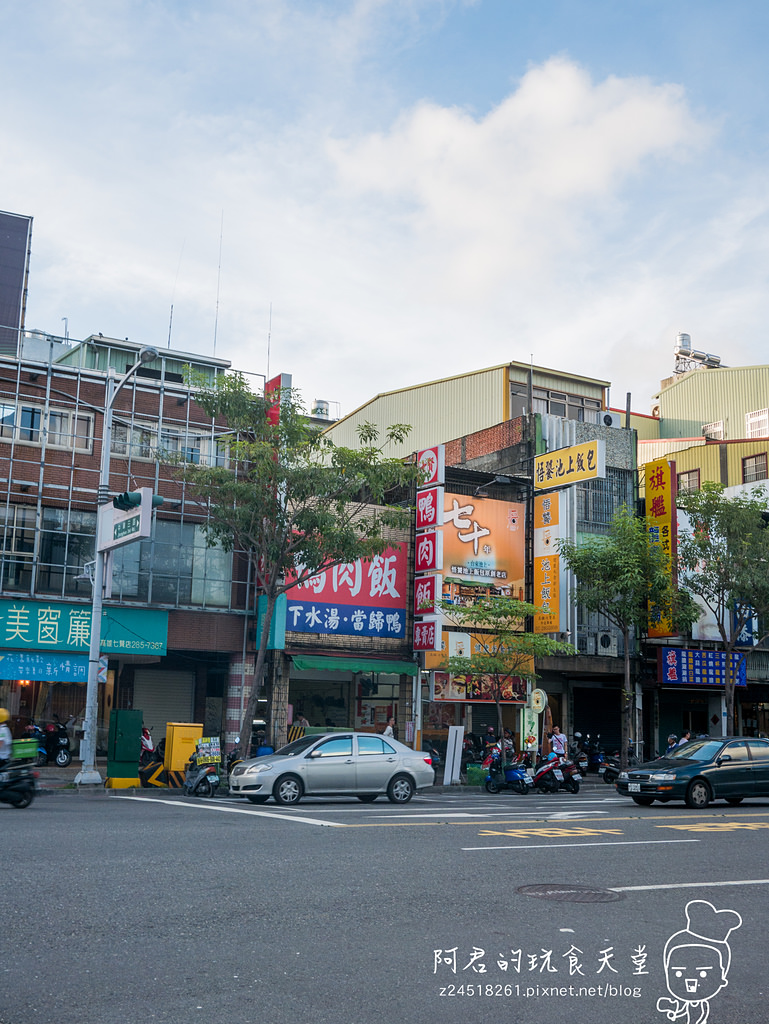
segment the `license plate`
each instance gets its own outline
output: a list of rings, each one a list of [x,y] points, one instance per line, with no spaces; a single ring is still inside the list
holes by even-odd
[[[601,766],[600,768],[599,766],[598,773],[600,774],[604,774],[606,770],[605,766]]]
[[[578,773],[574,773],[572,777],[573,779],[577,781],[581,781],[582,780],[582,776]]]
[[[564,776],[563,775],[562,771],[558,769],[554,769],[553,772],[554,776],[560,781],[563,781]]]
[[[529,785],[533,785],[533,780],[530,775],[526,774],[524,778],[524,782]]]
[[[641,791],[641,784],[636,782],[629,782],[628,785],[628,791],[638,793]]]

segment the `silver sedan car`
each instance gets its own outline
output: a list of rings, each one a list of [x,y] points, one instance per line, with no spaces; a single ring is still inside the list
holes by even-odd
[[[304,796],[353,795],[363,802],[371,802],[384,793],[394,803],[407,803],[417,790],[434,784],[434,773],[429,755],[414,750],[391,738],[368,733],[338,733],[304,736],[279,749],[275,753],[243,761],[235,766],[229,780],[231,795],[244,796],[253,803],[265,803],[271,795],[277,803],[283,805],[296,804]]]

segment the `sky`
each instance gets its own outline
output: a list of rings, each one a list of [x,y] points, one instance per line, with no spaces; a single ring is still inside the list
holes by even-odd
[[[319,0],[40,0],[0,4],[0,210],[34,216],[26,327],[81,339],[93,333],[218,357],[255,376],[289,372],[308,405],[322,398],[340,416],[384,391],[515,360],[610,381],[611,404],[648,413],[661,380],[672,373],[677,332],[689,332],[694,347],[735,366],[769,362],[769,202],[768,3],[747,0]]]

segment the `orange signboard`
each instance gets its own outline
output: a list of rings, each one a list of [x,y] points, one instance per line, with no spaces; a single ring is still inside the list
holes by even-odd
[[[533,598],[534,604],[547,610],[534,615],[534,633],[551,633],[560,631],[560,621],[559,556],[556,549],[556,542],[559,536],[559,496],[557,492],[534,496],[534,587]]]
[[[474,496],[445,493],[443,522],[443,573],[455,582],[486,585],[502,589],[510,588],[510,596],[518,596],[518,591],[524,587],[525,573],[525,505]]]
[[[660,545],[665,553],[668,570],[673,573],[673,558],[675,547],[675,525],[676,521],[675,506],[675,464],[663,459],[645,465],[646,486],[645,490],[647,519],[649,524],[649,538],[651,543]],[[669,616],[663,616],[661,609],[650,603],[648,636],[653,637],[663,637],[675,635]]]

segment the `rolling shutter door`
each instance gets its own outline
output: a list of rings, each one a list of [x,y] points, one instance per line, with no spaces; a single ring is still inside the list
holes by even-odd
[[[137,669],[134,676],[134,689],[133,708],[143,712],[143,723],[150,728],[155,745],[165,737],[167,722],[192,722],[194,709],[194,674],[190,672]]]

